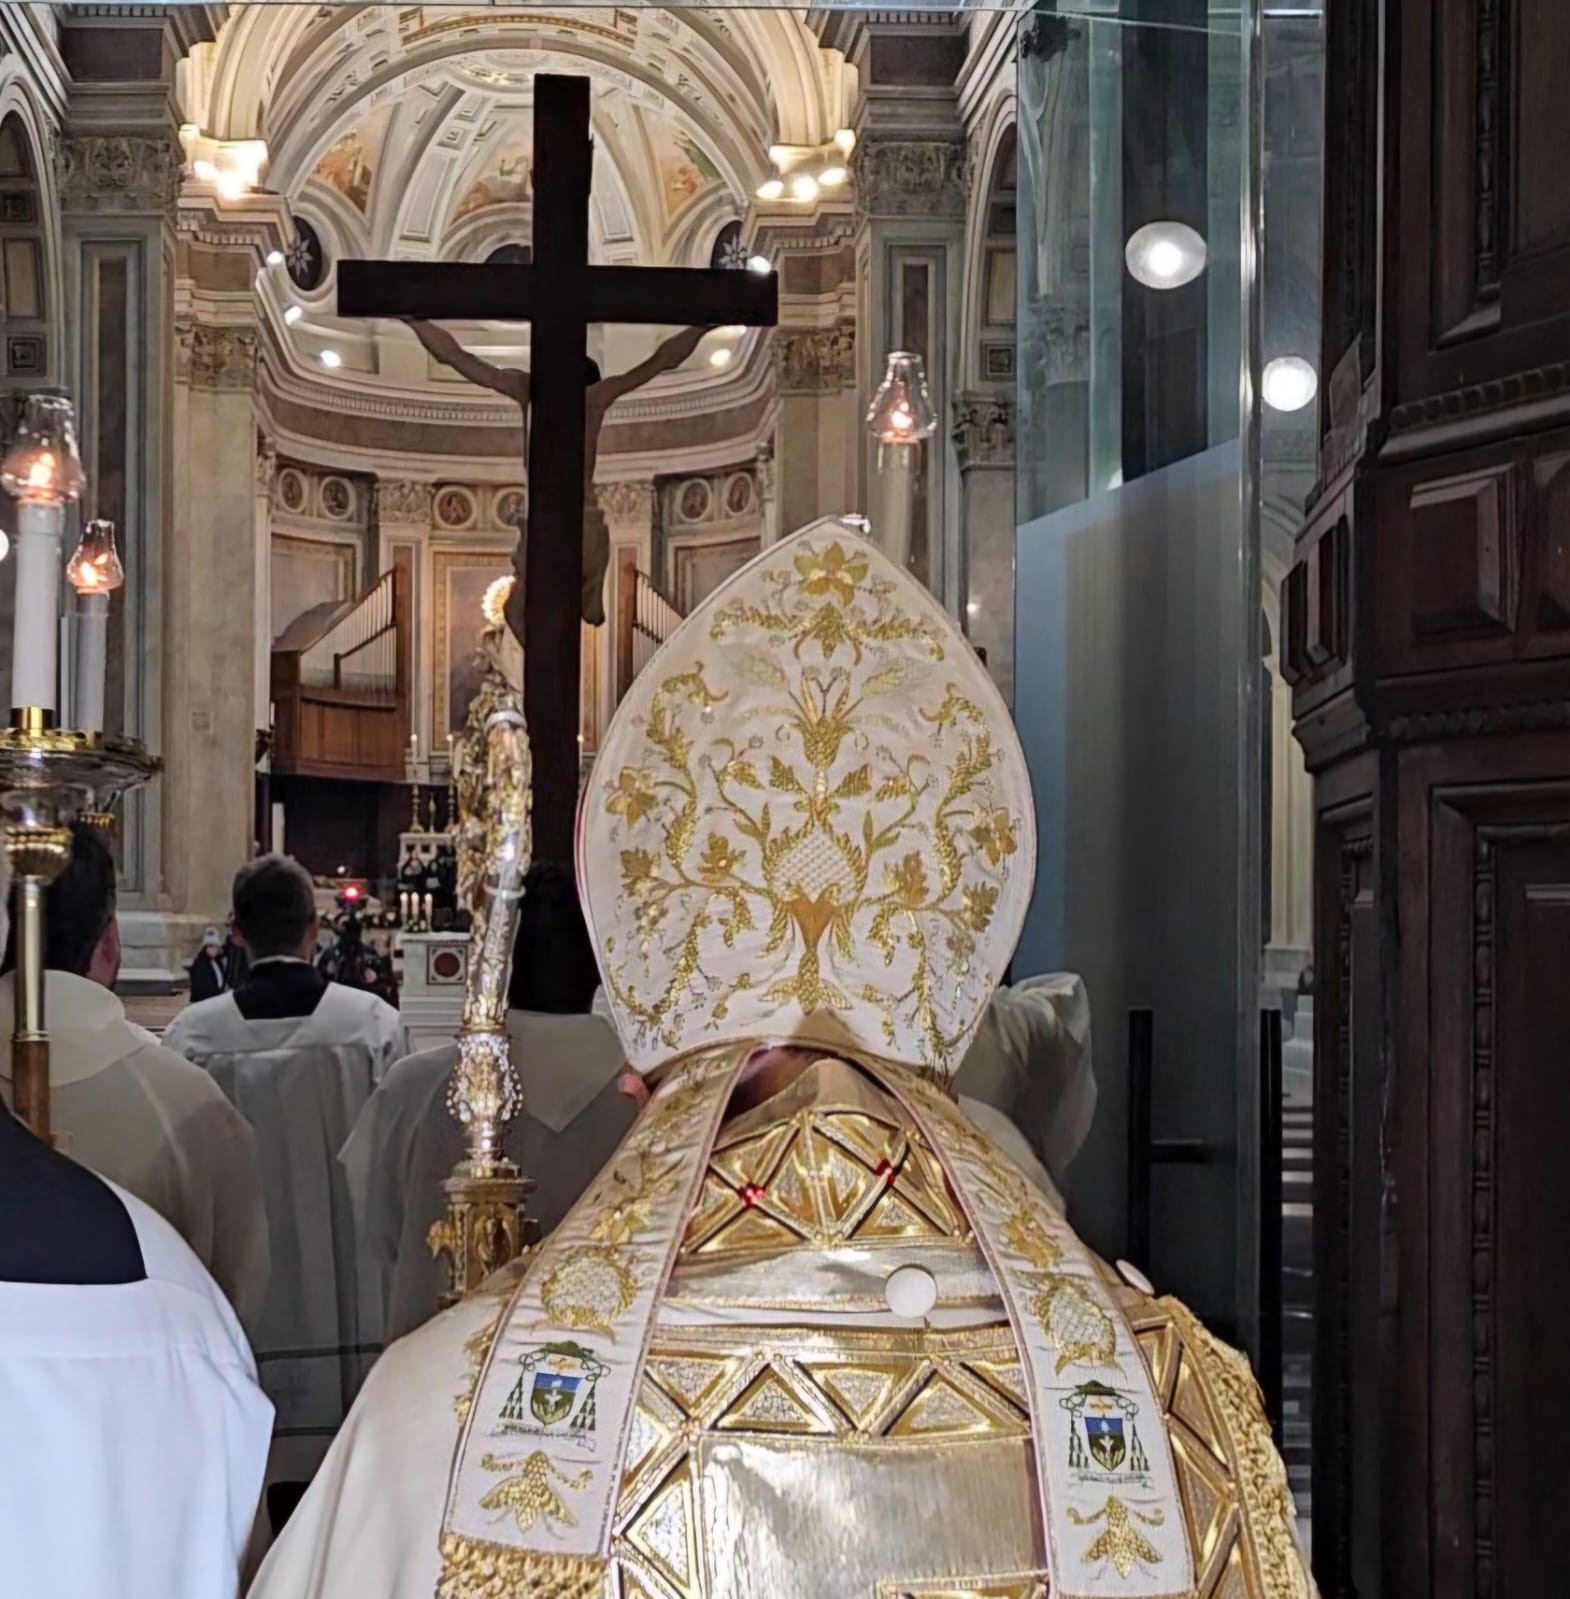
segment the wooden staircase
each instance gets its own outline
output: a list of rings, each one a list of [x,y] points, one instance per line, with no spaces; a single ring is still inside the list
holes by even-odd
[[[410,729],[411,667],[409,599],[403,573],[394,568],[358,599],[320,605],[296,620],[277,641],[272,652],[271,693],[274,714],[272,771],[279,776],[310,776],[399,783],[404,777],[404,755]]]

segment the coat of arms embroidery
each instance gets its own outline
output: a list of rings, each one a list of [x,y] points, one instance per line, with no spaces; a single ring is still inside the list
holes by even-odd
[[[573,1341],[553,1342],[527,1352],[519,1359],[520,1374],[501,1409],[498,1435],[566,1435],[583,1437],[594,1432],[596,1424],[595,1387],[609,1368],[589,1349]]]

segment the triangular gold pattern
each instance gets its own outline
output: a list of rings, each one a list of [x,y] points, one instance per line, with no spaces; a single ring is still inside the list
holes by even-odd
[[[1169,1321],[1158,1326],[1142,1330],[1136,1333],[1136,1343],[1151,1375],[1152,1385],[1157,1395],[1165,1401],[1169,1391],[1177,1350],[1176,1333]]]
[[[805,1368],[828,1395],[849,1417],[853,1426],[863,1431],[871,1430],[878,1416],[886,1406],[897,1385],[909,1371],[909,1361],[891,1362],[880,1364],[806,1363]]]
[[[908,1204],[897,1192],[889,1190],[872,1208],[867,1217],[856,1230],[854,1236],[859,1239],[917,1239],[943,1236],[931,1223]]]
[[[1018,1406],[1022,1412],[1028,1412],[1029,1401],[1026,1394],[1022,1365],[1017,1360],[1006,1362],[970,1362],[968,1368],[995,1390]]]
[[[711,1159],[711,1165],[739,1189],[750,1183],[766,1183],[774,1170],[781,1151],[796,1130],[794,1122],[786,1121],[769,1128],[761,1134],[731,1146],[717,1149]]]
[[[961,1390],[946,1376],[935,1373],[887,1431],[890,1437],[978,1436],[1022,1431],[1022,1424],[1007,1424],[995,1413]]]
[[[1252,1599],[1247,1581],[1242,1550],[1235,1541],[1209,1590],[1201,1590],[1205,1599]]]
[[[699,1354],[654,1356],[649,1359],[645,1372],[689,1416],[699,1415],[717,1390],[737,1374],[743,1362],[741,1356],[717,1357]]]
[[[1185,1356],[1180,1359],[1169,1412],[1183,1421],[1224,1467],[1226,1459],[1217,1423],[1202,1381]]]
[[[741,1201],[729,1186],[710,1172],[706,1177],[684,1235],[683,1250],[689,1250],[701,1246],[723,1221],[741,1210]]]
[[[671,1434],[644,1404],[639,1404],[635,1409],[630,1426],[627,1447],[624,1453],[623,1484],[630,1483],[670,1439]]]
[[[1206,1449],[1198,1446],[1180,1431],[1172,1433],[1172,1448],[1197,1572],[1204,1571],[1211,1562],[1230,1527],[1231,1515],[1235,1499],[1228,1474],[1221,1470]]]
[[[652,1497],[643,1511],[623,1534],[630,1545],[647,1558],[657,1571],[684,1594],[689,1593],[698,1568],[690,1482],[684,1467],[673,1475],[667,1484]]]
[[[779,1373],[772,1368],[766,1368],[747,1388],[716,1423],[719,1429],[727,1431],[754,1431],[776,1434],[829,1436],[835,1430],[804,1398],[793,1391]]]
[[[704,1255],[721,1251],[774,1251],[799,1245],[802,1241],[801,1236],[782,1221],[758,1208],[743,1208],[736,1217],[695,1252]]]

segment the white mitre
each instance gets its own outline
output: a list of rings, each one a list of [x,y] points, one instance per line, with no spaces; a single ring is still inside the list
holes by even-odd
[[[815,523],[763,552],[706,599],[642,671],[612,721],[581,804],[577,871],[615,1025],[640,1072],[696,1048],[740,1040],[803,1044],[883,1058],[945,1076],[956,1069],[1014,949],[1034,884],[1035,819],[1024,755],[1000,693],[953,621],[921,584],[842,522]]]

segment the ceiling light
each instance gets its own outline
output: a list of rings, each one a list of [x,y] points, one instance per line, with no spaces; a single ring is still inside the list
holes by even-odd
[[[1294,412],[1308,405],[1317,392],[1317,372],[1309,361],[1299,356],[1283,356],[1271,360],[1264,366],[1261,382],[1261,392],[1265,403],[1277,411]]]
[[[778,178],[772,178],[759,185],[756,191],[757,198],[766,201],[772,201],[781,198],[784,192],[784,182]]]
[[[209,159],[198,159],[193,164],[193,174],[199,181],[208,182],[214,182],[218,175],[217,168]]]
[[[328,348],[321,351],[319,358],[322,364],[330,369],[336,369],[342,366],[342,357],[336,350]]]
[[[979,601],[972,599],[967,602],[967,615],[971,618],[977,617],[981,614],[982,608]]]
[[[727,347],[720,347],[712,351],[709,357],[710,364],[716,368],[723,368],[729,365],[733,358],[734,351]]]
[[[831,166],[820,172],[817,180],[821,186],[831,188],[840,186],[844,184],[848,176],[846,168],[842,166]]]
[[[817,197],[819,189],[817,180],[809,174],[801,174],[793,179],[791,185],[791,195],[796,201],[809,202]]]
[[[1190,283],[1202,273],[1206,265],[1207,248],[1203,237],[1188,225],[1172,221],[1160,221],[1147,224],[1131,234],[1124,251],[1128,270],[1137,281],[1152,289],[1171,290]]]
[[[789,160],[792,153],[789,148],[781,144],[775,144],[770,146],[768,153],[770,161],[777,167],[781,167]]]
[[[856,146],[856,136],[853,130],[846,128],[841,128],[835,134],[832,141],[842,154],[848,156]]]
[[[746,326],[737,324],[724,326],[718,330],[723,336],[734,338],[740,338],[746,333]]]
[[[760,275],[769,274],[773,269],[767,258],[757,254],[748,257],[747,266],[748,270]]]
[[[282,250],[272,249],[266,255],[266,264],[270,267],[276,267],[284,264],[285,256]]]
[[[248,186],[244,178],[237,173],[227,172],[220,175],[215,188],[220,198],[232,202],[242,199],[247,192]]]
[[[283,316],[286,323],[291,326],[299,322],[304,314],[303,308],[297,304],[291,304],[285,309]]]

